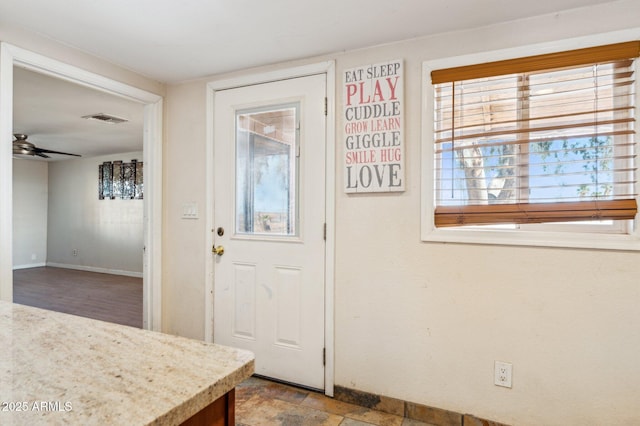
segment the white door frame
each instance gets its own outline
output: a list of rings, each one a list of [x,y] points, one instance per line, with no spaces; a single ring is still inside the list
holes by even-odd
[[[335,223],[335,66],[334,60],[314,64],[211,82],[207,84],[206,151],[206,228],[208,231],[205,240],[206,261],[205,306],[205,341],[213,342],[214,300],[214,256],[210,255],[214,241],[213,230],[214,196],[213,192],[214,142],[214,126],[213,122],[216,91],[269,82],[320,74],[326,75],[327,89],[326,146],[326,168],[325,173],[326,200],[325,215],[327,228],[325,250],[325,345],[326,353],[325,376],[325,394],[333,397],[334,385],[334,313]]]
[[[13,67],[17,66],[117,96],[138,102],[144,106],[143,160],[145,164],[144,230],[143,289],[143,328],[152,330],[161,331],[161,269],[162,195],[162,138],[163,98],[157,95],[12,45],[5,42],[0,42],[0,300],[13,301],[12,218],[12,164],[13,90]]]

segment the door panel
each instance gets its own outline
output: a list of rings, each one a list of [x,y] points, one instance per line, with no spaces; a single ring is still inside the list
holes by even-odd
[[[301,335],[300,306],[301,308],[301,288],[303,284],[301,281],[301,272],[300,268],[281,267],[275,267],[275,273],[276,292],[278,295],[276,325],[276,343],[282,346],[291,348],[300,349]]]
[[[234,317],[233,332],[235,337],[244,338],[255,339],[256,321],[256,270],[255,265],[249,265],[236,263],[231,266],[235,268],[234,275],[234,300],[235,304],[234,309]]]
[[[324,389],[324,289],[325,141],[324,99],[326,94],[325,75],[318,75],[219,91],[215,95],[214,138],[214,227],[226,230],[222,236],[215,235],[215,246],[224,246],[224,254],[216,255],[214,271],[214,342],[252,350],[256,356],[256,373],[262,375],[318,389]]]

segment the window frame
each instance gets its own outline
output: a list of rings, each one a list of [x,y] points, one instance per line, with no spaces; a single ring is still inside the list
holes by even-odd
[[[620,42],[635,40],[638,35],[625,37],[588,37],[578,40],[566,40],[558,42],[485,52],[462,56],[424,61],[422,68],[422,147],[421,166],[422,170],[421,215],[421,237],[423,241],[479,244],[587,248],[622,250],[640,250],[640,213],[627,228],[632,228],[630,232],[620,233],[619,227],[612,227],[611,233],[595,232],[584,232],[584,225],[575,227],[573,232],[571,225],[538,226],[539,231],[529,224],[525,229],[501,229],[454,227],[436,228],[434,223],[436,172],[434,166],[435,155],[434,132],[434,89],[431,78],[431,71],[441,69],[476,64],[571,50]],[[635,113],[640,127],[640,120],[638,108],[640,104],[640,78],[635,80]],[[640,155],[638,144],[636,140],[636,154]],[[636,196],[636,201],[640,206],[640,196]],[[639,180],[636,175],[636,185],[638,190]]]

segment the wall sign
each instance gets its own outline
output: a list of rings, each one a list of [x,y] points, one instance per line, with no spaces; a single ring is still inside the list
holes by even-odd
[[[393,192],[404,191],[404,150],[403,127],[403,72],[402,59],[388,62],[364,66],[344,71],[344,89],[343,93],[344,107],[344,187],[346,193],[380,192]]]

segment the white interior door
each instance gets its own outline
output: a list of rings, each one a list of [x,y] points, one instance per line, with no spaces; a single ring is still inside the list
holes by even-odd
[[[248,349],[256,354],[256,374],[324,390],[324,369],[325,203],[325,113],[326,75],[316,75],[219,91],[215,92],[214,137],[214,241],[217,249],[224,248],[224,253],[215,254],[214,279],[214,339],[216,343]]]

